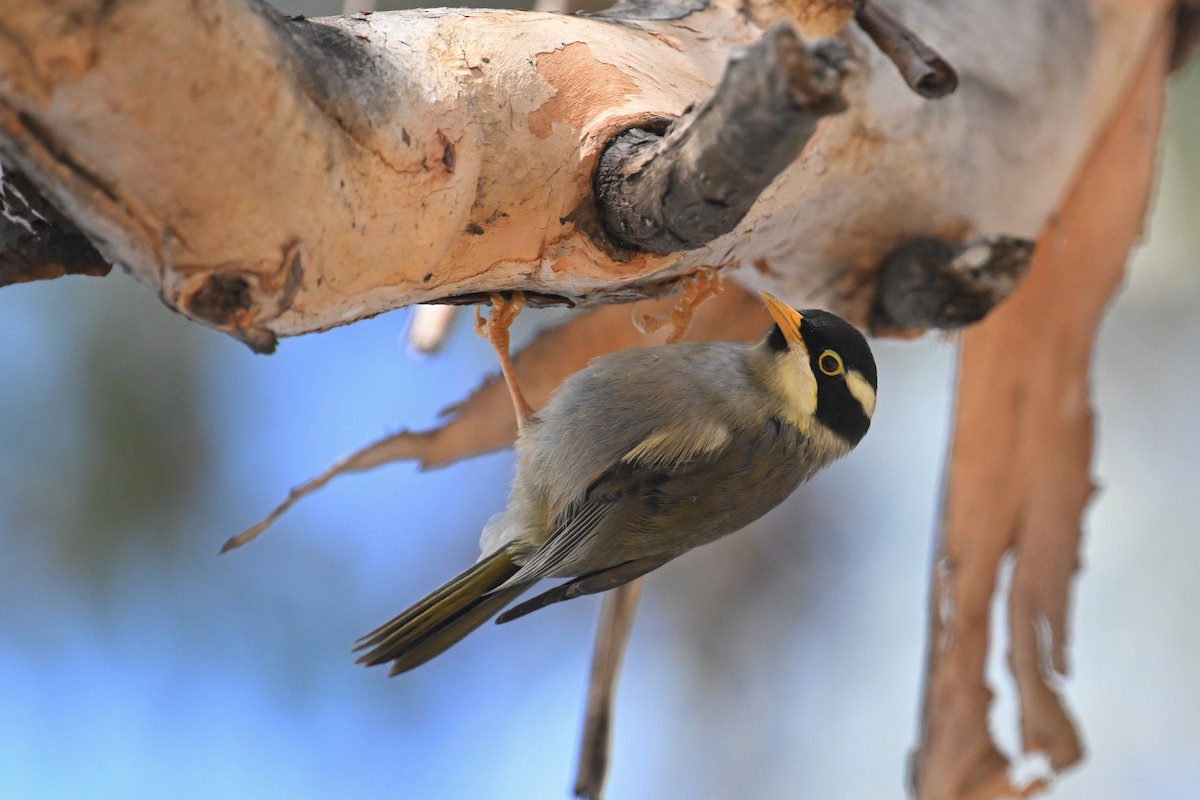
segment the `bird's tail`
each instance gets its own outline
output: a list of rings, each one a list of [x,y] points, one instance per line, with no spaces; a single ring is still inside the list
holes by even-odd
[[[393,661],[389,675],[399,674],[422,664],[438,655],[484,623],[531,585],[527,583],[499,588],[520,569],[513,561],[507,549],[502,549],[480,561],[358,641],[354,651],[368,650],[358,658],[358,662],[371,666]]]

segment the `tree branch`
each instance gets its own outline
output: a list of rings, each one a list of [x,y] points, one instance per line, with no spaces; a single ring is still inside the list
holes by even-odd
[[[853,15],[853,2],[712,1],[627,5],[595,17],[498,11],[385,12],[326,20],[286,20],[253,0],[223,0],[181,5],[171,0],[77,0],[67,5],[0,0],[0,157],[20,168],[111,263],[120,263],[170,306],[265,350],[277,337],[315,331],[417,302],[471,302],[494,291],[523,290],[532,302],[586,305],[656,296],[702,265],[722,268],[745,285],[865,320],[873,300],[871,273],[888,253],[920,236],[958,242],[979,235],[1033,236],[1053,210],[1146,40],[1153,8],[1124,0],[1069,4],[1044,0],[1009,9],[979,0],[955,4],[910,0],[898,15],[960,70],[960,90],[933,105],[902,91],[892,64],[854,29],[838,30]],[[692,251],[659,255],[615,247],[602,230],[591,185],[598,158],[617,134],[680,114],[709,97],[733,47],[748,44],[782,20],[814,35],[836,33],[858,61],[844,88],[848,110],[824,121],[803,151],[767,187],[733,229]]]
[[[586,305],[665,294],[700,266],[719,267],[746,286],[769,289],[796,304],[820,304],[861,322],[876,308],[888,325],[958,324],[942,285],[975,263],[957,245],[1043,235],[1042,254],[1070,249],[1076,267],[1126,253],[1117,226],[1051,240],[1071,219],[1047,226],[1159,31],[1167,0],[1040,0],[1019,4],[918,0],[862,5],[857,20],[887,56],[846,24],[854,2],[682,0],[631,3],[594,18],[516,12],[445,10],[287,21],[256,0],[74,0],[66,4],[0,0],[0,157],[18,168],[107,261],[120,263],[174,308],[266,352],[279,336],[320,330],[418,301],[469,302],[497,291],[523,290],[532,301]],[[1015,549],[1011,664],[1021,692],[1024,747],[1047,750],[1056,769],[1078,757],[1078,741],[1046,675],[1065,670],[1066,595],[1086,488],[1086,416],[1078,382],[1047,383],[1004,427],[984,400],[994,348],[1033,329],[1001,320],[998,333],[967,334],[955,463],[1023,441],[1046,441],[1045,420],[1027,408],[1072,409],[1068,441],[1041,462],[1021,449],[1027,469],[1009,483],[956,477],[947,487],[947,519],[934,581],[926,714],[914,777],[923,799],[981,797],[1005,783],[1003,758],[988,738],[980,653],[986,650],[985,618],[998,560]],[[781,22],[797,23],[802,34],[837,35],[856,64],[841,86],[847,110],[816,125],[786,103],[813,54],[777,27],[754,53],[776,68],[744,96],[717,84],[727,57]],[[466,403],[443,429],[395,436],[362,450],[313,482],[401,457],[437,464],[510,441],[514,427],[506,396],[492,384]],[[625,323],[619,312],[603,308],[537,343],[556,356],[523,380],[535,403],[591,354],[639,337],[604,339],[589,322]],[[697,106],[640,166],[666,173],[650,191],[604,179],[599,198],[592,182],[603,154],[630,168],[621,139]],[[698,330],[725,339],[748,338],[750,295],[727,292],[727,317]],[[913,31],[937,43],[959,73],[958,91],[937,103],[924,103],[900,84],[893,63],[916,89],[938,94],[952,83]],[[1078,377],[1089,346],[1056,329],[1074,373],[1042,363],[1036,373]],[[1137,196],[1144,185],[1091,188],[1093,202]],[[973,503],[997,495],[1006,505],[976,529]],[[601,219],[628,190],[631,200],[607,226],[640,253],[614,243]],[[782,135],[758,138],[741,113],[758,115]],[[991,396],[1024,397],[1026,371],[1002,376],[1012,391]],[[1065,477],[1073,482],[1058,502],[1037,491]],[[816,57],[813,86],[842,71]],[[936,253],[901,263],[913,241]],[[1004,260],[989,258],[986,278],[1005,277]],[[972,278],[968,294],[983,289],[985,307],[999,295]],[[1077,280],[1054,298],[1095,276],[1062,269]],[[1143,181],[1147,158],[1124,172]],[[568,352],[555,352],[572,337],[586,341]],[[663,218],[642,226],[644,208]]]
[[[807,48],[787,25],[779,25],[752,46],[734,49],[721,82],[703,105],[670,124],[633,128],[614,137],[601,156],[594,180],[596,201],[605,232],[624,248],[661,254],[696,249],[733,230],[762,192],[798,156],[823,117],[843,111],[847,105],[840,91],[850,55],[843,47]]]
[[[903,246],[888,256],[880,267],[876,304],[872,317],[872,328],[877,333],[899,329],[955,329],[977,322],[1011,294],[1028,270],[1034,243],[1029,240],[1005,236],[982,237],[959,245],[925,237]]]
[[[71,274],[105,276],[111,268],[74,224],[51,206],[27,178],[12,168],[0,168],[0,282],[0,286],[32,280],[42,280]]]
[[[897,67],[908,86],[925,98],[936,99],[951,93],[957,88],[958,78],[956,70],[932,48],[883,9],[873,0],[862,0],[855,18],[862,28]]]

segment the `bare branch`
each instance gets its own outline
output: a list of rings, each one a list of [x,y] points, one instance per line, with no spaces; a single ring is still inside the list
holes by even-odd
[[[713,0],[625,4],[598,17],[495,11],[382,12],[327,20],[287,20],[248,0],[180,4],[171,0],[77,0],[70,4],[0,0],[0,154],[23,171],[111,263],[120,263],[170,306],[266,351],[277,337],[315,331],[420,301],[473,302],[495,291],[524,291],[530,303],[594,304],[654,296],[700,266],[719,266],[735,280],[794,301],[827,306],[861,322],[871,307],[872,271],[888,253],[920,236],[955,241],[981,235],[1033,236],[1054,209],[1148,37],[1154,5],[1102,0],[1067,4],[1049,0],[1019,5],[911,0],[904,7],[904,23],[937,43],[962,74],[962,89],[936,105],[897,91],[894,67],[852,29],[839,33],[860,61],[844,87],[848,111],[827,119],[811,142],[768,186],[732,230],[691,251],[661,256],[614,247],[601,229],[591,183],[597,161],[614,135],[674,117],[710,96],[732,48],[756,41],[766,27],[789,20],[814,33],[836,32],[853,11],[853,3]]]
[[[576,796],[588,800],[600,800],[607,772],[611,736],[613,699],[622,660],[645,579],[638,579],[605,593],[600,614],[600,623],[595,643],[586,699],[585,713],[574,790]]]
[[[703,105],[668,126],[636,127],[613,138],[601,157],[594,180],[598,209],[606,232],[622,247],[662,254],[698,248],[735,228],[761,193],[799,154],[823,117],[846,109],[841,88],[850,54],[842,47],[807,48],[787,25],[772,28],[755,46],[734,49],[721,82]]]
[[[891,329],[953,329],[977,322],[1012,293],[1027,271],[1033,251],[1033,241],[1007,236],[992,236],[971,240],[961,245],[925,238],[908,243],[887,257],[880,268],[878,294],[872,318],[872,327],[876,333]]]
[[[57,211],[26,177],[11,167],[4,167],[0,172],[0,268],[0,286],[32,280],[42,280],[72,274],[99,276],[107,275],[111,267],[72,222]]]
[[[896,66],[909,87],[925,98],[936,99],[955,91],[958,85],[958,77],[954,68],[919,37],[880,7],[874,0],[862,0],[855,20]]]

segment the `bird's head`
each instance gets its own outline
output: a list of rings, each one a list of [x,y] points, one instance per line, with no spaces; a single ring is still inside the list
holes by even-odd
[[[875,363],[866,339],[855,327],[832,313],[816,309],[799,311],[763,291],[762,296],[775,323],[763,343],[763,348],[770,356],[771,381],[786,399],[793,421],[803,429],[815,421],[853,447],[867,433],[876,403],[877,376]]]

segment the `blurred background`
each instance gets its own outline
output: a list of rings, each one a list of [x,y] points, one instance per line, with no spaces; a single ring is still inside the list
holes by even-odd
[[[435,662],[395,680],[352,664],[351,642],[475,559],[479,527],[505,502],[513,461],[507,451],[427,474],[403,464],[337,480],[248,547],[218,558],[218,545],[271,508],[292,486],[350,450],[400,427],[424,427],[496,366],[489,347],[461,324],[440,356],[417,360],[405,346],[406,311],[284,343],[270,359],[171,313],[123,273],[104,279],[70,278],[0,290],[0,676],[0,797],[251,797],[552,798],[568,796],[598,602],[592,597],[552,608],[504,627],[487,626]],[[619,689],[610,798],[900,798],[915,732],[925,631],[926,583],[951,405],[954,344],[930,336],[918,342],[876,344],[883,393],[873,430],[853,456],[823,474],[750,530],[679,559],[650,578]],[[1200,797],[1200,623],[1200,509],[1200,415],[1200,64],[1173,83],[1157,200],[1147,239],[1102,330],[1095,374],[1100,492],[1088,517],[1085,558],[1076,596],[1072,674],[1065,691],[1086,735],[1089,758],[1049,793],[1055,799]],[[993,654],[996,736],[1010,751],[1016,744],[1012,686],[1003,673],[1003,644]],[[557,316],[527,311],[515,329],[518,342]],[[279,4],[291,13],[335,13],[335,1]]]

